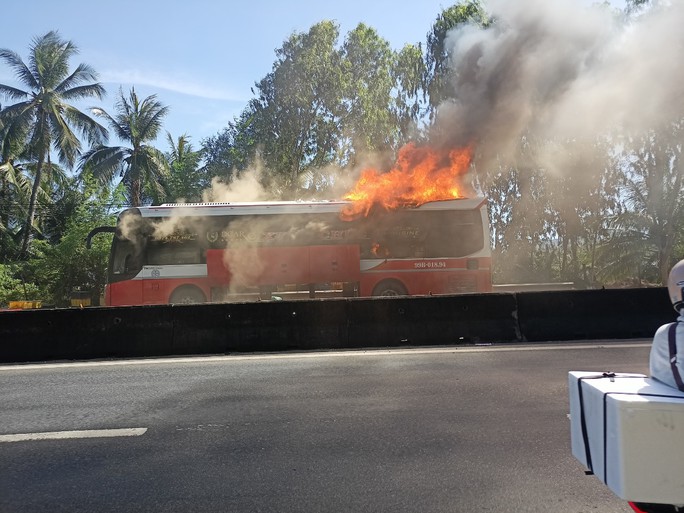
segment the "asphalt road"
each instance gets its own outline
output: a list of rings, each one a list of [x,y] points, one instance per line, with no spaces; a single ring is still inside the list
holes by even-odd
[[[0,435],[91,430],[139,428],[133,436],[15,441],[0,441],[0,512],[424,512],[485,512],[604,513],[632,511],[593,476],[587,476],[570,452],[567,389],[568,370],[603,370],[647,372],[648,348],[644,341],[623,343],[447,348],[234,356],[0,367]]]

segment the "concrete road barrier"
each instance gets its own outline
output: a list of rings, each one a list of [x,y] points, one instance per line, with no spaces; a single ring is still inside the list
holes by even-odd
[[[174,327],[174,351],[179,354],[267,351],[279,351],[295,349],[329,349],[346,347],[349,339],[347,326],[349,305],[348,300],[312,300],[306,301],[251,302],[247,303],[200,305],[176,305],[171,307]]]
[[[349,343],[351,347],[379,347],[467,344],[482,341],[517,341],[520,337],[517,327],[515,295],[510,294],[470,294],[466,295],[422,297],[370,298],[351,301],[349,315],[350,339]]]
[[[469,344],[480,342],[529,342],[565,340],[651,338],[657,327],[675,318],[665,288],[503,293],[424,297],[321,299],[301,301],[274,301],[232,304],[186,305],[7,311],[0,312],[0,362],[15,362],[268,351]]]
[[[658,327],[663,324],[674,320],[676,314],[670,304],[666,288],[641,288],[639,289],[621,289],[533,292],[517,294],[518,318],[523,341],[545,341],[564,340],[651,338]]]
[[[173,354],[173,327],[170,308],[164,306],[149,306],[145,307],[33,310],[0,312],[0,362],[120,357],[159,356]]]

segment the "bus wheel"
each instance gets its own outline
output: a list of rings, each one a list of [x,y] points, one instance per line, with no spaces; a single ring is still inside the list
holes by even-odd
[[[373,296],[404,296],[408,294],[407,290],[403,284],[395,280],[385,280],[376,285],[372,293]]]
[[[196,287],[185,285],[187,286],[182,286],[176,289],[172,294],[169,301],[170,304],[191,304],[204,303],[206,299],[202,291]]]

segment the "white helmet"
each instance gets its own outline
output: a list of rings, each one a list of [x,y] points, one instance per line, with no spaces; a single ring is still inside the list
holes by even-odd
[[[675,264],[669,273],[668,282],[668,290],[671,301],[676,311],[680,311],[684,306],[684,259]]]

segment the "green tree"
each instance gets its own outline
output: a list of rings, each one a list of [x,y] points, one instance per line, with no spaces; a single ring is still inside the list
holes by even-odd
[[[394,88],[395,93],[394,108],[400,146],[412,139],[417,139],[417,125],[423,114],[424,105],[421,99],[423,95],[423,78],[426,72],[426,65],[420,45],[406,44],[395,56],[395,64],[393,72],[395,81]]]
[[[493,253],[495,282],[505,283],[546,282],[555,279],[552,272],[553,246],[551,240],[549,210],[548,183],[545,173],[537,167],[519,165],[515,167],[502,166],[499,170],[490,172],[486,194],[488,199]]]
[[[456,93],[453,87],[454,82],[450,65],[450,51],[446,43],[449,31],[466,24],[473,24],[485,28],[490,24],[491,20],[480,0],[463,0],[442,11],[438,16],[427,36],[426,63],[426,70],[424,80],[424,86],[429,98],[431,116],[439,104],[449,98],[453,98]]]
[[[676,248],[681,244],[684,236],[684,168],[682,164],[682,138],[684,134],[684,118],[658,130],[653,129],[640,136],[631,138],[620,164],[625,170],[620,195],[622,199],[622,208],[610,221],[612,236],[604,245],[601,257],[603,276],[614,279],[631,275],[643,280],[666,283],[670,267],[684,255],[675,253]]]
[[[27,274],[45,290],[50,302],[58,306],[68,306],[71,294],[74,290],[90,291],[92,300],[95,305],[103,292],[106,281],[108,259],[111,242],[111,237],[100,236],[93,238],[91,248],[86,248],[85,243],[86,237],[91,230],[99,226],[115,226],[116,216],[112,211],[112,204],[119,204],[122,200],[118,190],[112,190],[110,185],[100,186],[91,179],[83,184],[82,189],[73,194],[75,207],[63,221],[59,241],[52,243],[46,241],[37,241],[41,252],[40,258],[29,260]]]
[[[46,197],[45,202],[39,205],[39,210],[42,210],[41,238],[45,240],[51,245],[59,243],[65,231],[69,221],[75,214],[81,202],[88,201],[91,199],[84,195],[83,184],[79,178],[71,175],[61,175],[57,184],[48,195],[46,190]]]
[[[162,128],[163,119],[170,109],[158,101],[155,95],[148,96],[141,101],[132,87],[128,99],[120,88],[118,101],[115,105],[116,115],[112,116],[102,109],[94,109],[94,114],[105,119],[114,133],[121,141],[129,143],[131,147],[121,146],[96,146],[84,154],[80,161],[82,173],[86,175],[91,174],[103,183],[111,183],[118,174],[125,187],[130,205],[139,206],[147,202],[160,202],[164,197],[163,183],[169,172],[169,166],[162,152],[151,145]]]
[[[18,235],[20,234],[20,225],[26,218],[26,207],[31,191],[31,183],[29,178],[25,175],[21,166],[15,164],[11,159],[0,164],[0,263],[6,262],[11,258],[15,256],[19,249]]]
[[[342,51],[342,60],[345,72],[339,85],[343,87],[345,109],[340,123],[349,142],[351,152],[349,160],[353,161],[354,155],[364,155],[370,152],[394,150],[397,144],[398,126],[392,108],[392,93],[395,86],[394,74],[395,56],[388,42],[380,37],[374,29],[362,23],[347,35]]]
[[[258,149],[259,136],[257,132],[256,113],[252,105],[248,105],[239,116],[235,118],[220,132],[214,136],[201,140],[204,163],[202,170],[208,178],[219,177],[226,182],[231,182],[234,177],[249,167],[254,160]]]
[[[276,52],[277,58],[270,73],[255,85],[256,96],[236,119],[217,135],[202,141],[206,160],[205,169],[209,175],[219,176],[228,181],[255,162],[263,163],[270,175],[269,189],[282,195],[295,197],[305,189],[308,193],[323,190],[335,181],[328,169],[353,165],[366,153],[386,153],[391,161],[393,152],[413,136],[421,113],[421,87],[424,70],[424,63],[420,46],[407,45],[399,52],[393,51],[387,42],[373,28],[360,24],[348,34],[340,48],[338,26],[329,20],[312,26],[308,32],[292,34]]]
[[[31,300],[40,300],[42,296],[37,286],[32,283],[28,283],[20,277],[21,273],[21,264],[11,264],[13,265],[0,264],[0,307],[3,308],[7,307],[10,301]]]
[[[3,136],[0,140],[0,263],[5,263],[11,258],[15,257],[19,250],[18,241],[21,224],[26,218],[26,206],[30,197],[32,184],[28,176],[26,176],[24,166],[15,159],[20,152],[18,148],[22,147],[22,141],[6,140]],[[3,133],[4,125],[0,115],[0,133]]]
[[[273,66],[273,71],[256,84],[258,95],[247,108],[253,113],[251,123],[260,147],[260,154],[269,170],[276,175],[276,185],[293,196],[301,186],[300,176],[310,169],[319,169],[334,161],[339,137],[338,119],[340,114],[342,90],[340,86],[342,78],[341,54],[336,47],[339,31],[338,26],[330,21],[323,21],[312,26],[308,33],[294,33],[276,52],[277,59]]]
[[[347,34],[342,50],[343,74],[341,83],[343,111],[339,123],[341,133],[345,136],[341,140],[341,165],[349,164],[353,165],[358,158],[369,153],[383,153],[391,155],[414,135],[414,129],[421,114],[420,89],[424,72],[424,63],[420,47],[406,44],[400,52],[393,51],[387,41],[378,35],[377,30],[360,23],[356,28]]]
[[[81,142],[74,132],[74,128],[93,145],[107,138],[107,131],[93,119],[67,102],[94,97],[101,99],[105,89],[98,83],[88,83],[98,78],[96,72],[87,64],[80,64],[70,72],[69,61],[79,51],[72,42],[61,39],[56,31],[52,31],[36,39],[31,46],[27,65],[13,50],[0,49],[0,58],[13,69],[17,78],[28,90],[24,90],[0,83],[0,93],[13,100],[22,100],[4,108],[0,113],[3,124],[2,135],[3,147],[22,144],[22,156],[25,160],[35,162],[35,169],[20,252],[22,257],[26,256],[33,227],[39,190],[43,182],[43,171],[52,168],[51,151],[55,152],[63,166],[72,167],[81,151]]]
[[[15,260],[20,254],[20,246],[24,231],[22,229],[32,191],[36,165],[32,163],[17,162],[11,159],[0,165],[0,262]],[[53,214],[55,197],[65,190],[67,179],[66,174],[62,168],[53,163],[48,173],[43,173],[43,179],[37,191],[34,220],[34,231],[37,236],[43,237],[47,236],[45,229],[49,229],[50,220]]]
[[[627,0],[625,4],[625,13],[630,14],[636,13],[640,11],[646,7],[652,4],[652,0]]]
[[[200,167],[200,162],[202,158],[202,150],[195,151],[188,135],[183,135],[174,140],[171,134],[167,132],[167,141],[171,149],[166,155],[169,165],[169,175],[165,183],[165,196],[173,200],[183,199],[188,202],[198,202],[202,200],[202,193],[210,184],[207,174]]]

